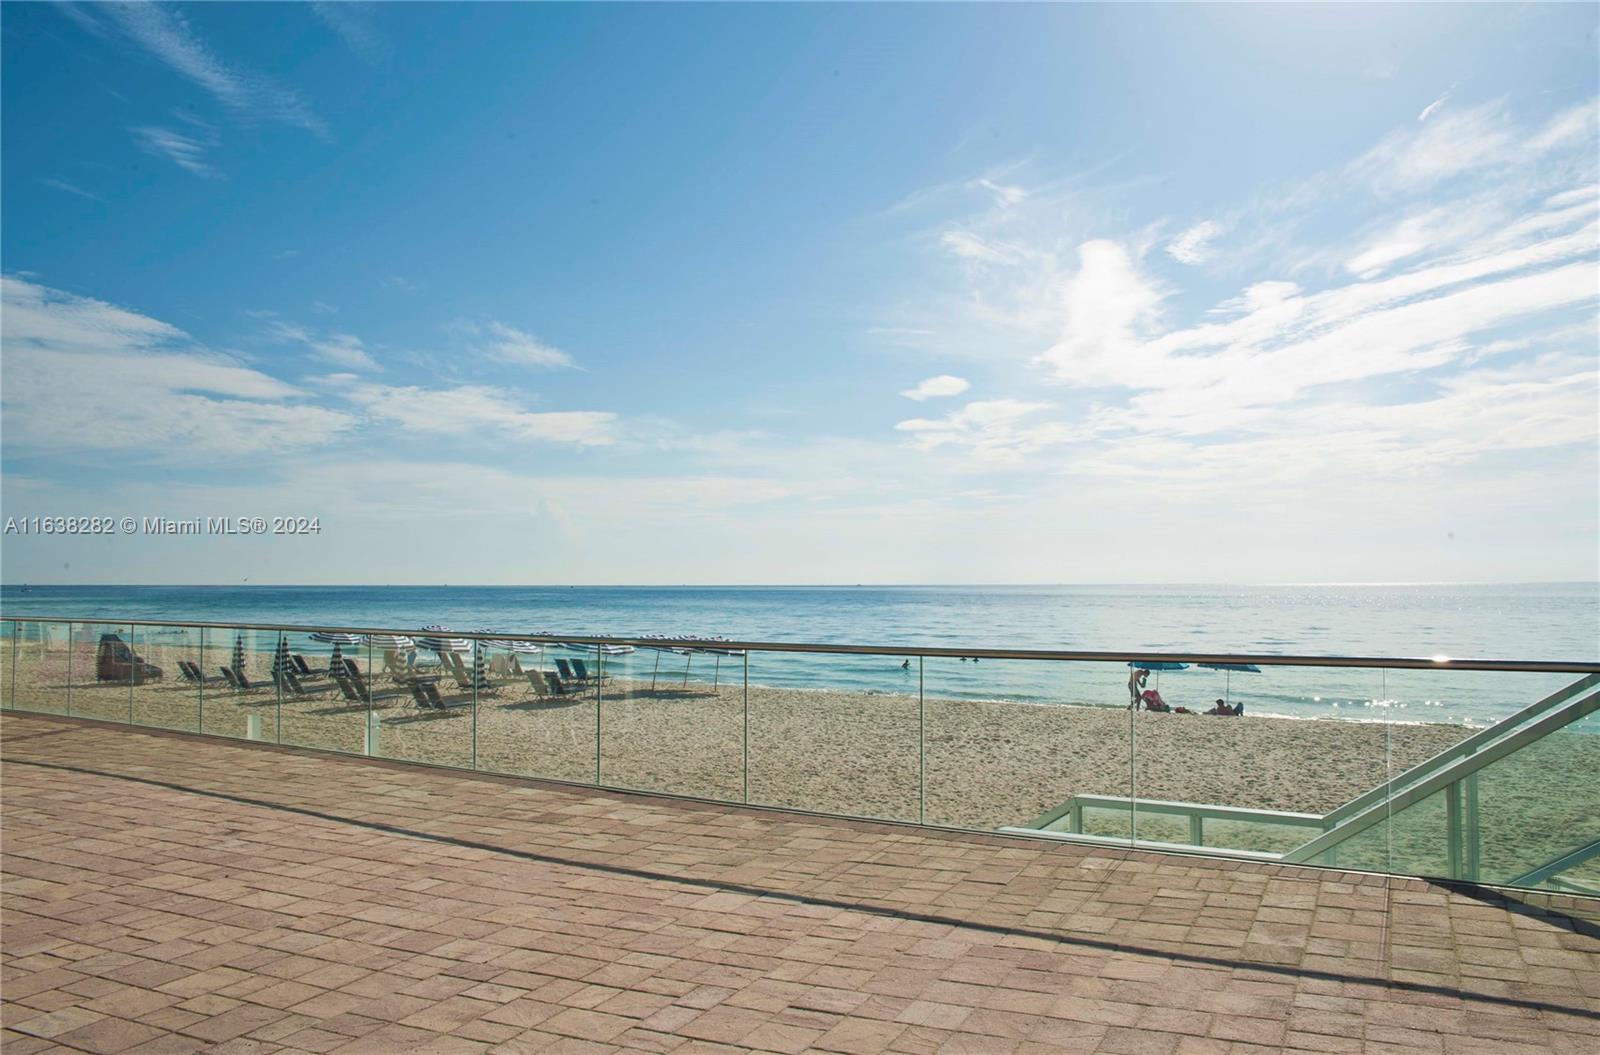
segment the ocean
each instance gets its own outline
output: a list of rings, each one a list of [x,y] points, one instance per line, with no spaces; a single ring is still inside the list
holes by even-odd
[[[1594,661],[1600,656],[1600,583],[1478,585],[1417,584],[1232,586],[1134,585],[837,587],[263,586],[60,586],[0,586],[0,617],[71,616],[110,623],[146,619],[417,628],[435,623],[466,630],[606,636],[657,634],[796,642],[881,645],[903,650],[904,657],[810,656],[758,653],[747,658],[751,683],[894,693],[916,692],[917,663],[901,668],[919,647],[1204,652]],[[1170,704],[1204,708],[1218,695],[1245,701],[1251,714],[1285,717],[1488,724],[1572,680],[1572,676],[1513,673],[1267,668],[1260,674],[1192,670],[1163,673],[1157,687]],[[1116,706],[1126,702],[1127,669],[1119,665],[929,659],[921,666],[924,692],[950,697]],[[681,658],[642,652],[609,664],[654,675],[669,669],[690,680],[743,676],[742,659]]]

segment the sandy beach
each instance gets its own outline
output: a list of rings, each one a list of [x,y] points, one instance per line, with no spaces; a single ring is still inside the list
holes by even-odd
[[[262,687],[238,693],[219,683],[197,688],[178,679],[176,660],[200,651],[187,643],[140,643],[139,654],[167,671],[164,680],[134,686],[83,681],[95,669],[92,645],[73,648],[69,695],[68,650],[23,642],[15,656],[14,695],[20,708],[67,713],[98,718],[359,753],[371,742],[374,754],[461,767],[824,812],[978,828],[1024,825],[1078,793],[1128,796],[1136,779],[1139,798],[1323,814],[1471,734],[1464,726],[1131,713],[1120,707],[957,700],[896,695],[734,685],[660,685],[619,679],[568,697],[536,698],[525,680],[502,680],[476,702],[446,677],[438,686],[450,706],[444,711],[419,708],[393,680],[378,675],[371,708],[344,700],[326,678],[307,681],[308,697],[279,699],[270,679],[271,653],[248,653],[247,675]],[[1506,836],[1485,837],[1485,860],[1518,861],[1566,838],[1567,825],[1589,820],[1593,773],[1600,770],[1600,736],[1568,734],[1486,775],[1480,797],[1486,833],[1492,816],[1516,814],[1517,847],[1500,847]],[[1407,832],[1388,824],[1363,847],[1348,847],[1338,863],[1377,868],[1396,853],[1443,871],[1443,800],[1407,814]],[[1305,838],[1294,830],[1213,823],[1208,843],[1282,852]],[[1142,839],[1187,841],[1182,821],[1140,816]],[[1105,810],[1085,826],[1100,834],[1127,836],[1127,815]],[[200,663],[209,672],[230,662],[230,649],[208,648]]]

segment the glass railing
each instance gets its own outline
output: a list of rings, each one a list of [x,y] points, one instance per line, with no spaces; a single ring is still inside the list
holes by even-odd
[[[1066,840],[1600,895],[1600,663],[1129,654],[890,648],[384,629],[10,618],[0,621],[0,707],[573,783],[791,810]]]

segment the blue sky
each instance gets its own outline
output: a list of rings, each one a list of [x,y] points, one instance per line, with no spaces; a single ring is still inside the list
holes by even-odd
[[[323,533],[297,539],[18,538],[3,541],[6,582],[908,582],[1536,580],[1600,578],[1596,9],[1591,6],[1099,7],[5,4],[3,16],[3,498],[6,515],[318,515]]]

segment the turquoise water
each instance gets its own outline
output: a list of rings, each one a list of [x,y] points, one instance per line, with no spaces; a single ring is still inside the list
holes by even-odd
[[[0,588],[0,616],[73,616],[109,622],[149,619],[415,628],[431,624],[512,632],[628,636],[650,633],[778,641],[885,645],[913,657],[917,647],[1245,652],[1267,654],[1399,656],[1591,661],[1600,656],[1600,583],[1515,585],[1068,586],[998,587],[348,587],[45,586]],[[1259,675],[1192,670],[1161,675],[1159,689],[1168,702],[1202,708],[1223,694],[1245,700],[1252,715],[1489,723],[1572,679],[1559,675],[1271,668]],[[928,659],[922,673],[929,695],[1115,705],[1125,701],[1125,666]],[[751,683],[876,692],[916,692],[916,661],[904,672],[900,658],[763,654],[748,657]],[[683,672],[684,658],[643,652],[611,663],[615,673]],[[688,679],[742,676],[741,659],[692,659]]]

